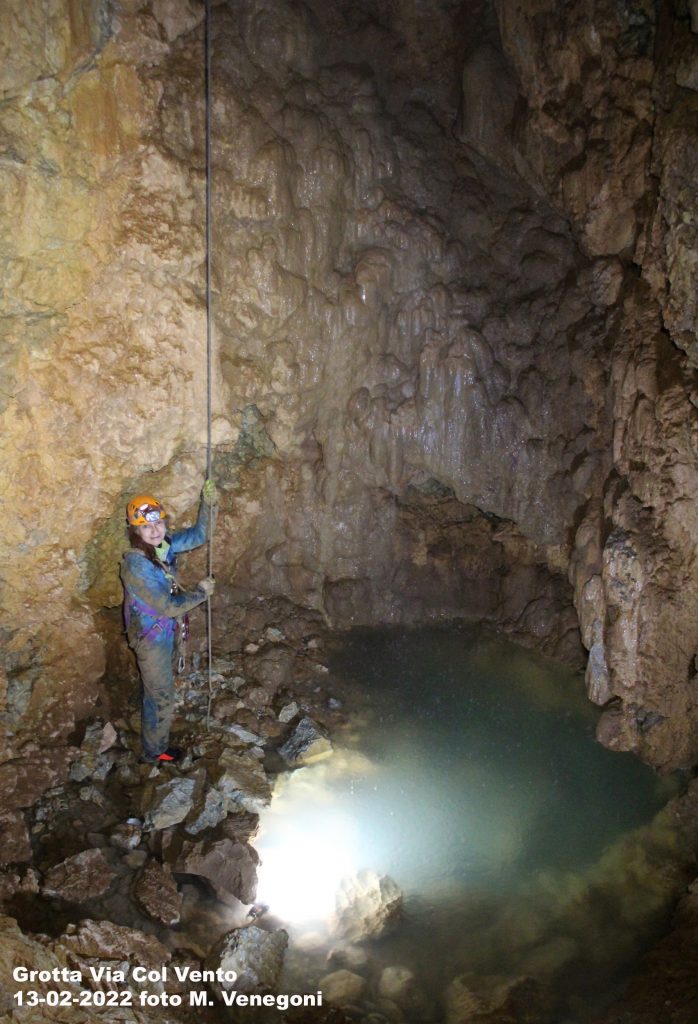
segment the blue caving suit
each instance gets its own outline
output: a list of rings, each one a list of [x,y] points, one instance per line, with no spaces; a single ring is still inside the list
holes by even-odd
[[[122,557],[121,578],[124,590],[124,617],[129,645],[135,652],[142,681],[141,739],[144,758],[154,761],[168,746],[175,697],[173,663],[178,619],[207,599],[203,590],[182,591],[177,584],[175,573],[177,555],[200,546],[207,540],[211,517],[210,507],[202,499],[196,524],[192,527],[174,532],[157,551],[163,564],[162,568],[150,561],[144,552],[136,548],[129,549]]]

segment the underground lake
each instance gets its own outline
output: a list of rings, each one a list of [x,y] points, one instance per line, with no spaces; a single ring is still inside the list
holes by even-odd
[[[360,629],[335,642],[330,668],[348,720],[331,756],[279,777],[271,807],[262,815],[257,848],[260,854],[259,899],[269,905],[270,920],[287,928],[291,935],[283,985],[302,991],[318,987],[332,970],[331,984],[348,984],[344,1001],[381,1014],[391,1002],[410,1021],[458,1019],[458,1006],[535,1005],[538,1016],[563,1024],[588,1020],[606,1004],[663,928],[691,860],[690,843],[677,824],[671,801],[680,800],[681,778],[659,776],[632,755],[610,752],[594,739],[599,711],[586,698],[581,675],[470,625],[413,629]],[[375,880],[382,879],[388,906],[375,920]],[[372,906],[359,908],[356,886]]]

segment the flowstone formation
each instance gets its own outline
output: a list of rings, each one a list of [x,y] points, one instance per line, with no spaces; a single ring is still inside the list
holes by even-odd
[[[590,653],[587,675],[591,699],[608,707],[599,734],[610,747],[638,752],[651,763],[668,769],[695,764],[698,747],[695,711],[698,587],[695,558],[697,477],[695,388],[696,344],[696,77],[698,16],[694,5],[602,2],[575,8],[544,2],[532,16],[526,4],[496,3],[503,42],[529,103],[520,126],[521,153],[535,179],[567,215],[581,247],[617,286],[617,329],[610,336],[607,393],[612,425],[608,440],[605,478],[585,509],[573,548],[571,574],[584,642]]]

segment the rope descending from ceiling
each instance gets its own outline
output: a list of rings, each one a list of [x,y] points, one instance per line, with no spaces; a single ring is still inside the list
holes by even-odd
[[[206,284],[206,338],[207,360],[207,451],[206,478],[211,480],[212,474],[212,280],[212,223],[211,204],[212,185],[211,162],[211,7],[210,0],[205,1],[204,34],[205,80],[205,167],[206,195],[205,210]],[[210,730],[210,718],[213,695],[212,642],[212,620],[211,599],[210,594],[207,598],[208,698],[206,721],[206,730]],[[213,576],[213,519],[215,512],[212,506],[208,535],[208,576]]]

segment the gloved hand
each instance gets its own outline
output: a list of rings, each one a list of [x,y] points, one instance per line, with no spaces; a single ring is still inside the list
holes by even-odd
[[[216,504],[218,500],[218,494],[216,485],[212,478],[208,478],[205,482],[202,489],[202,499],[210,506]]]
[[[215,580],[209,576],[200,581],[196,586],[199,590],[204,592],[207,598],[211,596],[215,588]]]

